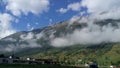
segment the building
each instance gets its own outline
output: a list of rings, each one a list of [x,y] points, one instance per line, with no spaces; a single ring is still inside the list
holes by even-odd
[[[9,64],[13,63],[13,61],[12,57],[10,58],[3,56],[5,55],[0,55],[0,64]]]
[[[25,60],[18,58],[20,57],[15,57],[14,55],[7,57],[6,58],[3,54],[1,55],[0,56],[0,64],[60,64],[60,63],[51,59],[38,59],[28,58]]]

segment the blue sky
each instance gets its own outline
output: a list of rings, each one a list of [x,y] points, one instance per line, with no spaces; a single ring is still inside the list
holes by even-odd
[[[39,28],[46,26],[48,26],[50,23],[53,24],[61,21],[68,20],[73,16],[78,14],[79,11],[69,11],[63,14],[56,10],[59,10],[61,8],[67,8],[67,5],[72,3],[79,2],[81,1],[79,0],[49,0],[50,3],[48,7],[50,8],[45,12],[41,12],[43,13],[37,14],[37,15],[32,13],[28,13],[28,15],[21,14],[21,16],[16,16],[11,13],[11,11],[7,11],[6,8],[6,4],[1,0],[0,3],[0,13],[5,13],[5,12],[9,14],[17,19],[15,22],[14,20],[12,24],[12,28],[13,28],[18,31],[23,31],[30,30],[34,28],[34,29]]]

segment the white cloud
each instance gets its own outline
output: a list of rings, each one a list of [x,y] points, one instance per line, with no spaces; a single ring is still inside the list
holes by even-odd
[[[51,45],[53,45],[55,47],[62,47],[71,45],[71,42],[67,39],[62,37],[60,38],[55,38],[55,39],[51,41]]]
[[[12,29],[11,24],[12,19],[13,21],[13,17],[10,15],[6,13],[1,14],[0,12],[0,39],[5,37],[9,35],[14,33],[15,31],[16,30]]]
[[[69,9],[70,11],[70,9],[74,11],[79,11],[81,6],[80,2],[76,2],[76,3],[69,4],[67,7],[67,9]]]
[[[116,19],[120,18],[120,3],[119,5],[120,1],[120,0],[82,0],[81,4],[83,7],[87,7],[89,9],[87,11],[90,13],[94,14],[97,18],[107,19],[108,18],[112,18]],[[96,15],[97,13],[97,17]]]
[[[67,8],[61,8],[58,10],[57,11],[61,13],[65,13],[70,10],[75,11],[80,11],[81,6],[80,2],[75,2],[77,3],[72,3],[67,6]]]
[[[116,28],[117,27],[110,25],[112,24],[109,24],[102,26],[95,24],[94,25],[95,19],[90,18],[92,17],[88,17],[86,18],[82,18],[79,20],[76,21],[81,24],[83,22],[87,24],[89,26],[84,27],[81,29],[77,29],[71,33],[69,35],[69,33],[65,35],[60,36],[62,37],[57,37],[51,40],[51,45],[55,47],[60,47],[69,46],[77,44],[86,44],[84,45],[94,44],[107,43],[112,42],[116,43],[114,42],[120,42],[120,35],[119,37],[120,33],[120,24],[119,24],[120,22],[113,22],[115,23],[119,26]],[[77,20],[71,20],[72,22]],[[72,25],[75,23],[70,24]]]
[[[89,12],[97,12],[106,11],[115,10],[119,8],[120,8],[120,3],[119,5],[120,1],[120,0],[82,0],[82,6],[86,6],[87,7]]]
[[[99,21],[101,21],[105,19],[120,19],[120,0],[81,0],[81,3],[77,2],[76,4],[80,4],[78,6],[80,7],[76,7],[76,10],[74,9],[71,8],[73,7],[68,8],[68,6],[70,6],[69,4],[65,10],[65,8],[61,8],[58,12],[65,13],[70,10],[76,11],[78,11],[77,9],[82,7],[86,7],[88,9],[84,11],[87,12],[91,15],[84,17],[81,18],[81,15],[85,14],[84,13],[77,16],[74,16],[70,19],[69,24],[70,25],[74,24],[74,22],[85,23],[87,23],[88,26],[83,28],[79,30],[80,29],[75,30],[74,32],[70,34],[64,35],[62,37],[58,37],[54,39],[51,41],[51,45],[56,46],[54,47],[59,47],[71,45],[78,44],[96,44],[110,42],[120,42],[120,35],[119,37],[120,31],[120,24],[119,24],[120,22],[115,22],[113,23],[117,23],[118,27],[119,28],[114,27],[110,24],[102,26],[97,25],[92,22]]]
[[[16,47],[12,45],[8,45],[6,48],[5,47],[3,51],[9,52],[13,52],[11,51],[15,50]]]
[[[120,0],[81,0],[81,2],[77,1],[79,2],[69,4],[67,7],[68,8],[61,8],[58,10],[56,11],[59,11],[61,13],[65,13],[70,10],[77,11],[79,11],[82,7],[86,7],[88,9],[82,12],[86,12],[86,11],[91,14],[95,17],[102,19],[106,19],[111,18],[117,19],[120,18],[120,3],[119,5],[120,1]],[[81,11],[80,13],[82,13]]]
[[[4,51],[4,52],[12,52],[12,51],[15,51],[16,53],[25,48],[40,48],[41,46],[41,45],[36,43],[36,40],[35,39],[29,39],[29,40],[26,40],[26,43],[28,43],[28,44],[24,44],[23,42],[22,44],[18,44],[19,46],[15,46],[16,45],[10,44],[3,48],[1,51]],[[29,45],[28,45],[29,44]]]
[[[34,30],[34,27],[31,27],[30,31]]]
[[[53,20],[51,19],[49,19],[49,26],[53,26],[52,25]]]
[[[19,37],[23,40],[28,40],[33,39],[34,35],[31,31],[30,33],[29,33],[26,35],[22,35]]]
[[[3,2],[7,3],[6,10],[11,11],[13,15],[18,16],[22,14],[28,15],[26,14],[30,13],[37,14],[45,12],[49,9],[49,0],[6,0]]]
[[[25,41],[30,45],[22,44],[18,47],[22,48],[20,49],[25,48],[36,48],[41,47],[41,45],[36,43],[36,40],[34,39],[30,39]]]
[[[73,24],[74,22],[79,20],[81,18],[78,16],[73,16],[69,21],[69,25]]]
[[[61,13],[65,13],[69,10],[62,8],[58,9],[60,10],[56,10]]]
[[[91,15],[91,18],[94,19],[102,20],[105,19],[120,19],[120,9],[116,10],[113,10],[108,12],[102,13],[95,13]]]
[[[31,26],[30,23],[27,23],[27,28]]]
[[[35,35],[36,39],[40,39],[44,36],[44,32],[42,32],[40,33]]]
[[[26,26],[29,31],[34,30],[34,27],[30,25],[32,24],[28,23],[27,22],[27,26]],[[35,24],[36,24],[36,23],[35,22]],[[37,24],[38,24],[38,23],[37,22]]]
[[[5,38],[4,41],[11,41],[16,42],[17,40],[13,38]]]
[[[33,34],[35,33],[30,32],[26,34],[20,36],[21,40],[21,41],[25,41],[30,45],[22,44],[19,46],[22,48],[28,48],[26,47],[32,48],[41,47],[41,45],[40,44],[36,44],[38,43],[36,42],[38,37],[40,38],[40,34],[42,33],[35,35]],[[35,38],[33,37],[38,36]]]

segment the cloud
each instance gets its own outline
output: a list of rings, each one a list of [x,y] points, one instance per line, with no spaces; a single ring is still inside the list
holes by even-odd
[[[26,26],[29,31],[34,30],[34,27],[30,25],[32,24],[28,23],[27,24]]]
[[[44,36],[44,32],[42,32],[40,33],[35,35],[35,36],[37,40],[42,38]]]
[[[80,17],[81,16],[73,16],[69,21],[69,25],[73,24],[75,21],[79,21]]]
[[[17,39],[11,38],[5,38],[4,41],[6,41],[17,42],[13,44],[7,44],[7,46],[1,46],[2,50],[0,50],[0,51],[9,52],[15,51],[16,53],[25,48],[38,48],[42,47],[41,44],[38,44],[37,41],[39,39],[43,36],[43,33],[40,33],[35,35],[34,33],[30,32],[29,33],[20,35],[19,43]],[[2,49],[2,47],[3,47],[3,48]]]
[[[102,0],[82,0],[81,4],[82,6],[87,8],[88,10],[87,9],[88,13],[94,14],[95,16],[95,17],[103,19],[112,18],[116,19],[120,18],[120,3],[119,5],[120,1],[120,0],[104,0],[106,1]],[[97,16],[96,17],[96,15],[97,15]]]
[[[91,18],[91,17],[84,17],[78,20],[77,21],[77,23],[85,23],[89,26],[83,27],[84,28],[74,30],[73,33],[68,33],[64,35],[60,36],[62,37],[57,37],[51,40],[51,45],[55,47],[60,47],[69,46],[77,44],[88,45],[93,45],[103,43],[111,43],[109,42],[113,43],[120,42],[120,35],[119,37],[120,31],[120,24],[119,24],[120,22],[113,22],[115,23],[119,26],[118,27],[111,25],[113,24],[102,25],[104,26],[97,25],[100,24],[101,24],[101,22],[97,24],[94,23],[95,21],[96,23],[96,20]],[[108,22],[106,23],[110,23],[112,22]],[[74,23],[70,24],[73,25]],[[72,21],[73,23],[73,20],[71,20]],[[75,22],[76,22],[76,20],[74,21]]]
[[[32,39],[34,38],[34,34],[31,32],[26,35],[24,35],[24,34],[19,37],[23,40],[27,40]]]
[[[18,45],[17,44],[16,45],[10,44],[3,48],[1,51],[4,51],[4,52],[12,52],[15,51],[16,53],[25,48],[38,48],[39,47],[40,49],[41,45],[36,43],[36,40],[34,39],[33,40],[26,40],[27,43],[29,44],[24,44],[24,43],[18,44]],[[17,46],[16,46],[17,45]],[[19,45],[19,46],[18,46]]]
[[[5,49],[1,51],[8,52],[13,52],[11,51],[15,50],[16,47],[12,45],[9,45],[5,48],[3,48]]]
[[[26,47],[32,48],[41,47],[41,45],[40,44],[36,44],[38,43],[36,42],[38,37],[41,38],[42,34],[42,33],[35,35],[33,34],[35,33],[30,32],[24,35],[22,35],[20,36],[21,40],[21,41],[25,41],[30,45],[23,44],[19,46],[22,48],[28,48]],[[36,35],[36,39],[35,37]]]
[[[12,27],[11,25],[13,20],[15,19],[10,15],[6,13],[1,14],[0,12],[0,39],[5,37],[11,34],[15,33],[15,31]]]
[[[61,13],[62,13],[62,14],[67,12],[69,10],[62,8],[58,9],[60,10],[56,10]]]
[[[80,2],[76,2],[76,3],[69,4],[67,7],[67,9],[69,9],[70,11],[70,9],[74,11],[79,11],[81,6]]]
[[[75,2],[77,3],[72,3],[67,6],[67,8],[61,8],[58,10],[57,11],[61,13],[65,13],[70,10],[75,11],[80,11],[81,6],[80,2]]]
[[[107,1],[101,0],[82,0],[82,6],[84,6],[88,8],[88,12],[99,12],[103,11],[101,12],[106,11],[115,10],[119,8],[120,8],[120,3],[119,5],[120,0],[115,1],[117,0],[105,0]]]
[[[74,11],[78,11],[81,13],[93,15],[91,16],[96,17],[99,19],[99,18],[102,19],[106,19],[110,18],[119,19],[120,17],[120,3],[119,5],[120,1],[120,0],[105,0],[107,1],[101,0],[81,0],[79,3],[79,1],[75,3],[68,4],[67,8],[61,8],[58,10],[56,11],[59,11],[61,13],[65,13],[69,11],[70,10]],[[81,12],[82,11],[80,11],[83,7],[86,8],[88,9]]]
[[[16,16],[20,16],[21,14],[28,15],[28,13],[39,14],[43,13],[44,12],[48,11],[49,7],[49,3],[50,5],[49,0],[6,0],[3,2],[7,3],[6,8],[6,10],[11,11],[9,12],[13,12],[11,13]]]
[[[31,27],[30,31],[34,30],[34,27]]]
[[[2,40],[7,41],[9,41],[16,42],[17,40],[13,38],[6,38]]]
[[[95,13],[91,15],[91,18],[100,20],[109,19],[120,19],[120,9],[116,10],[118,9],[107,12],[103,13],[105,12],[101,13]]]

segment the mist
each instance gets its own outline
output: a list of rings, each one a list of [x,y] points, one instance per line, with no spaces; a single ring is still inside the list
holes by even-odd
[[[28,48],[41,48],[41,44],[38,44],[37,41],[38,37],[40,39],[43,35],[43,33],[33,34],[35,33],[29,32],[30,33],[20,35],[19,38],[20,38],[19,41],[17,39],[13,38],[5,38],[4,41],[8,41],[12,43],[7,44],[7,46],[1,46],[1,50],[0,51],[5,52],[14,52],[12,51],[18,52],[23,49]]]
[[[64,35],[60,37],[55,38],[51,41],[51,45],[57,47],[69,46],[77,44],[92,45],[92,44],[96,45],[94,44],[107,43],[113,43],[120,42],[120,22],[114,22],[112,23],[116,23],[117,26],[114,26],[110,23],[112,22],[107,22],[108,24],[102,26],[98,25],[102,22],[100,22],[97,24],[95,24],[97,19],[97,21],[100,21],[105,20],[105,18],[103,19],[99,19],[97,16],[96,18],[91,16],[87,17],[84,17],[80,19],[77,19],[81,17],[73,17],[69,22],[70,24],[69,25],[75,24],[72,22],[77,21],[79,23],[85,23],[89,26],[79,29],[75,29],[77,30],[73,31],[73,33]]]

